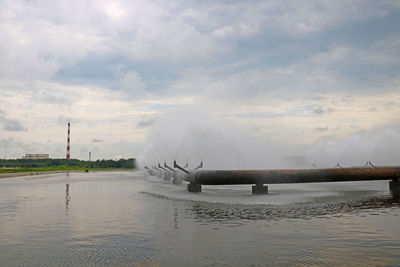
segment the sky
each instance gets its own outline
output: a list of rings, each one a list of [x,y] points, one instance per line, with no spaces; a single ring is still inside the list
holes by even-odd
[[[48,153],[55,158],[64,158],[66,153],[67,122],[71,122],[71,157],[85,159],[91,150],[93,159],[137,157],[145,149],[154,128],[170,112],[190,113],[191,108],[201,109],[204,116],[199,122],[211,118],[219,123],[244,132],[248,138],[264,144],[268,143],[280,148],[285,155],[296,156],[310,155],[314,158],[327,158],[331,162],[355,152],[360,160],[371,159],[385,163],[400,162],[400,1],[350,0],[320,1],[207,1],[76,1],[36,1],[0,0],[0,158],[20,158],[26,153]]]

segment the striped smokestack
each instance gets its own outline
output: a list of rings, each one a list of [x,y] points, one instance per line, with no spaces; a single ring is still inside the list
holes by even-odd
[[[66,159],[70,159],[70,122],[68,122],[68,129],[67,144],[67,152]]]

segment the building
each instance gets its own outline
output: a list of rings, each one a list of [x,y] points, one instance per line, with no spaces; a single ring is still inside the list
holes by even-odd
[[[24,154],[26,155],[22,158],[25,159],[47,159],[49,158],[49,154]]]

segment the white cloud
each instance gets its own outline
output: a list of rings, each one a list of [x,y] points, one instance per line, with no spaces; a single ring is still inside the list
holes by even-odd
[[[2,62],[0,69],[3,76],[14,77],[47,78],[66,64],[73,64],[91,53],[108,53],[129,55],[135,59],[161,59],[170,62],[207,59],[232,45],[224,44],[223,48],[215,42],[214,37],[223,37],[235,35],[251,36],[263,30],[270,31],[282,30],[292,34],[316,32],[349,21],[384,16],[391,6],[391,2],[378,3],[369,1],[336,1],[332,2],[308,1],[307,3],[295,1],[285,2],[277,1],[232,3],[228,4],[196,5],[189,7],[182,3],[172,5],[169,1],[150,2],[146,1],[98,1],[93,4],[83,1],[73,1],[68,3],[41,1],[37,2],[3,1],[0,13],[1,18],[0,31],[2,36],[0,57]]]
[[[15,119],[11,119],[7,117],[5,112],[4,111],[0,109],[0,125],[2,125],[4,130],[7,131],[26,131],[26,129],[19,121]]]
[[[241,128],[246,128],[265,139],[271,139],[279,143],[310,144],[316,141],[322,136],[330,135],[341,138],[359,130],[367,131],[379,125],[383,126],[393,120],[400,109],[398,93],[400,89],[396,80],[389,80],[376,86],[370,85],[366,88],[361,88],[356,83],[328,70],[319,70],[319,64],[311,68],[307,60],[303,66],[293,66],[283,69],[244,71],[234,74],[226,74],[215,70],[195,69],[183,72],[181,76],[170,88],[171,94],[194,95],[197,105],[206,107],[222,120],[227,120]],[[323,131],[315,131],[315,129],[327,129]]]
[[[19,121],[15,120],[6,120],[2,123],[4,124],[4,129],[7,131],[23,131],[27,130],[25,128]]]
[[[398,94],[400,89],[398,76],[399,48],[399,34],[393,29],[370,43],[359,46],[346,40],[346,35],[341,31],[351,24],[361,25],[364,21],[383,19],[399,5],[395,2],[387,1],[273,1],[211,2],[130,1],[41,1],[1,1],[0,7],[0,103],[5,115],[0,133],[1,138],[13,137],[9,144],[19,149],[9,149],[8,155],[18,156],[26,148],[35,150],[40,147],[51,150],[53,155],[64,156],[65,121],[73,122],[73,142],[84,155],[91,148],[94,152],[93,140],[105,140],[96,143],[97,155],[102,156],[129,155],[128,148],[137,149],[144,143],[152,126],[163,111],[198,105],[204,107],[212,116],[247,129],[262,140],[301,146],[311,144],[322,137],[343,138],[358,131],[367,131],[389,123],[400,111]],[[10,129],[26,129],[26,131],[14,131],[10,134]],[[82,78],[76,80],[70,72]],[[101,77],[93,82],[91,76]],[[98,68],[106,71],[95,72]]]
[[[87,16],[84,11],[90,11],[90,6],[71,2],[68,6],[61,3],[50,3],[42,0],[38,3],[34,3],[14,1],[3,1],[0,13],[1,18],[0,28],[1,38],[0,67],[0,73],[3,78],[31,80],[48,78],[66,64],[72,64],[85,56],[90,52],[100,52],[107,53],[107,49],[102,43],[102,37],[98,35],[98,31],[93,25],[85,24],[89,21],[82,21],[83,16]]]
[[[400,35],[396,34],[397,35],[391,35],[370,47],[366,48],[360,48],[348,46],[341,46],[332,48],[325,52],[314,54],[311,58],[307,59],[309,63],[323,68],[334,68],[339,66],[348,65],[358,66],[363,65],[366,67],[372,67],[380,66],[391,67],[397,65],[400,59]]]
[[[185,70],[170,86],[170,92],[184,94],[193,95],[213,101],[227,103],[248,102],[262,102],[268,100],[279,98],[284,98],[288,99],[298,97],[307,97],[316,93],[318,94],[331,91],[339,91],[353,86],[350,81],[334,72],[319,69],[319,66],[311,67],[306,63],[303,65],[294,65],[283,68],[265,68],[245,70],[235,73],[223,73],[217,70],[200,68]]]
[[[124,74],[122,78],[121,79],[121,88],[130,95],[137,97],[142,97],[146,92],[146,86],[143,82],[140,76],[137,72],[133,71],[127,72],[129,73]]]
[[[191,25],[180,21],[176,19],[171,19],[173,20],[162,23],[158,21],[155,26],[149,25],[139,25],[140,30],[135,33],[135,37],[127,44],[126,48],[130,53],[133,58],[140,59],[159,59],[166,60],[169,62],[174,62],[184,60],[193,60],[197,61],[209,57],[214,53],[216,49],[211,38],[208,36],[199,32]]]
[[[212,32],[212,35],[216,37],[225,37],[235,33],[234,29],[232,27],[228,26],[224,26],[217,29]]]
[[[375,17],[380,17],[386,15],[389,9],[393,4],[389,2],[361,1],[352,1],[348,0],[334,1],[310,1],[302,2],[293,0],[284,2],[280,1],[264,2],[261,9],[263,13],[268,14],[266,21],[271,23],[275,26],[292,33],[301,34],[313,33],[353,21],[357,21]]]
[[[39,88],[33,88],[29,91],[9,89],[3,86],[0,91],[1,107],[7,114],[13,114],[13,120],[18,120],[28,131],[13,132],[14,145],[20,147],[3,152],[3,154],[15,157],[20,157],[21,152],[27,144],[34,142],[36,147],[42,146],[42,150],[48,150],[53,157],[64,157],[64,152],[66,136],[66,121],[71,122],[71,138],[75,157],[87,157],[79,151],[78,147],[90,147],[93,139],[105,140],[101,144],[95,143],[99,150],[98,155],[109,159],[112,155],[112,143],[123,138],[129,145],[139,143],[143,140],[146,130],[136,130],[136,126],[146,112],[148,105],[140,100],[129,99],[127,102],[125,95],[119,92],[115,92],[99,87],[76,86],[42,82],[35,84]],[[64,96],[69,100],[67,104],[62,104],[45,101],[35,101],[40,87],[48,87]],[[0,129],[0,136],[8,136],[7,131]],[[125,151],[125,157],[133,156]],[[28,86],[24,84],[18,86]],[[47,141],[51,139],[51,144]]]
[[[99,1],[93,3],[82,1],[52,2],[44,1],[36,2],[12,1],[3,1],[0,10],[0,31],[2,38],[0,42],[0,74],[3,78],[26,79],[47,79],[64,66],[73,65],[90,54],[116,54],[142,60],[164,60],[168,62],[201,62],[212,59],[217,53],[229,50],[234,43],[218,43],[215,38],[232,36],[234,40],[256,35],[262,31],[270,32],[279,30],[294,34],[318,32],[330,27],[350,21],[384,16],[394,3],[390,2],[360,1],[337,1],[331,2],[309,1],[305,3],[297,1],[282,2],[280,1],[231,3],[227,4],[215,3],[208,5],[199,4],[190,6],[185,3],[172,4],[168,1],[151,2],[147,1]],[[377,56],[370,57],[379,60]]]

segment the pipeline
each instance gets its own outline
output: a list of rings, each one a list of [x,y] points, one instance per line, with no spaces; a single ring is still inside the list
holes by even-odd
[[[201,161],[200,165],[195,168],[194,170],[196,170],[202,168],[203,168],[203,161]]]
[[[345,168],[323,169],[288,170],[203,170],[194,172],[188,177],[190,182],[205,185],[223,185],[246,184],[273,184],[296,183],[330,182],[357,181],[380,180],[391,180],[396,181],[400,179],[400,167],[377,167],[373,168]]]
[[[175,170],[169,167],[166,163],[165,161],[164,163],[164,167],[169,170],[173,172],[175,172]]]
[[[163,170],[166,171],[166,169],[161,166],[159,162],[157,168],[158,166],[158,168]]]
[[[176,160],[174,160],[174,168],[176,168],[182,171],[187,174],[189,174],[189,171],[188,171],[180,166],[176,163]]]
[[[178,165],[174,160],[174,167],[182,172],[175,171],[164,162],[164,168],[158,163],[158,168],[154,165],[150,171],[151,174],[154,168],[162,178],[162,170],[164,170],[164,180],[170,180],[172,175],[172,182],[179,185],[184,180],[188,182],[187,187],[187,191],[199,193],[202,189],[202,185],[226,185],[253,184],[252,189],[253,194],[268,194],[268,188],[265,184],[305,183],[340,182],[360,181],[383,180],[390,180],[389,185],[391,197],[395,200],[400,200],[400,167],[376,167],[369,160],[365,167],[349,168],[343,168],[338,162],[335,168],[325,169],[317,169],[314,164],[312,169],[304,169],[292,170],[288,169],[280,170],[197,170],[203,167],[203,162],[193,170],[189,171]]]
[[[164,171],[165,172],[161,172],[159,176],[165,180],[165,181],[169,181],[171,179],[172,175],[171,171],[167,169],[162,167],[160,163],[158,163],[158,168]]]

